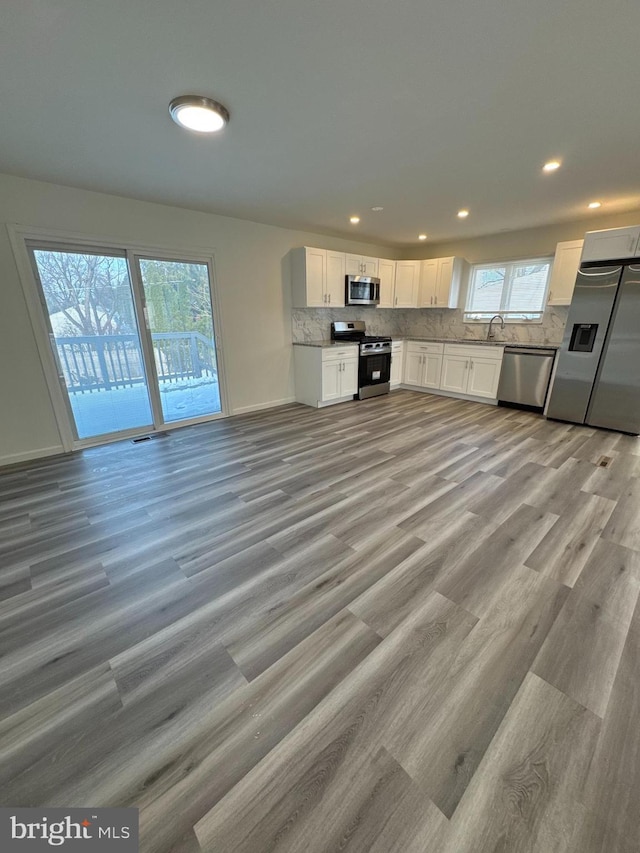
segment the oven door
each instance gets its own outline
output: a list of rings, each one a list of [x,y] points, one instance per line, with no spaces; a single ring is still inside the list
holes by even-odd
[[[387,393],[390,389],[391,353],[387,352],[380,353],[375,351],[368,354],[360,354],[359,363],[359,399],[367,397]]]
[[[363,276],[350,276],[346,276],[345,295],[345,302],[349,305],[377,305],[380,300],[380,281],[378,278]]]

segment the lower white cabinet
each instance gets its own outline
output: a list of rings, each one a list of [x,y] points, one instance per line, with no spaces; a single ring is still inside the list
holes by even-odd
[[[503,347],[476,345],[431,343],[427,342],[407,341],[406,346],[404,384],[414,387],[423,387],[435,391],[439,390],[451,394],[496,400],[503,354]]]
[[[319,347],[294,345],[295,392],[297,402],[317,407],[353,399],[358,390],[358,345]]]
[[[496,400],[503,354],[503,347],[456,344],[446,344],[444,350],[442,372],[441,389],[449,392]]]
[[[467,394],[469,359],[462,355],[454,355],[448,354],[443,357],[443,364],[440,389],[451,392]]]
[[[404,341],[397,341],[392,343],[392,353],[390,377],[390,387],[397,387],[403,382],[405,356],[404,349]]]
[[[439,389],[440,385],[444,344],[415,342],[409,341],[407,345],[405,360],[405,384],[432,389]]]
[[[321,402],[327,402],[356,394],[358,387],[358,360],[345,359],[343,360],[323,360],[322,365],[322,379]]]

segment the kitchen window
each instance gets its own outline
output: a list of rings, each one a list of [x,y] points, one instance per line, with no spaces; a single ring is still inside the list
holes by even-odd
[[[547,298],[552,259],[548,258],[538,258],[505,263],[482,264],[473,266],[470,278],[464,317],[466,322],[487,322],[496,314],[502,314],[506,322],[541,322]]]

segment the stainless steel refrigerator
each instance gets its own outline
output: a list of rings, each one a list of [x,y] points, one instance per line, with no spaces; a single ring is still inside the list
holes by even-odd
[[[636,434],[640,433],[640,263],[600,262],[581,266],[578,275],[546,413],[551,418]]]

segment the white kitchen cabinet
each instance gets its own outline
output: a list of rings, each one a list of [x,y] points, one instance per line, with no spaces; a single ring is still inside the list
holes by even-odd
[[[359,360],[357,355],[353,357],[346,358],[341,362],[342,366],[340,381],[340,390],[342,396],[351,396],[358,393],[358,380]]]
[[[502,362],[502,359],[480,357],[474,356],[470,361],[467,390],[467,394],[478,397],[484,397],[494,399],[497,397],[497,393]]]
[[[583,246],[583,240],[561,242],[557,244],[550,280],[548,305],[570,305],[579,268]]]
[[[346,358],[339,360],[322,360],[322,402],[328,402],[346,397],[351,397],[358,392],[358,359]]]
[[[408,341],[406,345],[405,363],[404,384],[436,390],[440,387],[442,365],[443,359],[443,344],[436,343]]]
[[[345,256],[345,275],[360,275],[372,277],[378,277],[379,258],[347,254]]]
[[[390,387],[397,387],[403,382],[404,368],[404,341],[395,341],[392,344],[390,381]]]
[[[585,234],[581,262],[630,258],[640,254],[640,226],[627,227],[588,232]]]
[[[302,247],[291,251],[292,296],[292,305],[297,308],[314,307],[345,307],[345,257],[344,253],[306,247]]]
[[[437,286],[439,259],[430,259],[421,261],[421,268],[418,307],[434,307],[435,297]]]
[[[444,349],[440,389],[452,393],[496,400],[503,354],[503,348],[490,346],[455,344],[446,344]]]
[[[395,284],[395,292],[393,306],[395,308],[416,308],[418,304],[419,281],[420,275],[420,261],[396,261]]]
[[[428,259],[421,261],[418,307],[425,308],[453,308],[457,307],[461,281],[464,270],[464,259],[457,257],[444,257],[446,258]]]
[[[396,261],[384,259],[379,259],[378,276],[380,279],[380,300],[378,308],[394,308],[395,289]]]
[[[443,360],[440,389],[451,392],[467,394],[469,359],[462,355],[444,354]]]
[[[331,307],[344,307],[345,303],[345,254],[339,252],[327,251],[326,270],[326,278],[325,291],[327,299],[326,304]]]
[[[318,407],[353,399],[358,390],[358,344],[344,346],[316,347],[294,345],[294,364],[296,400],[301,403]]]

